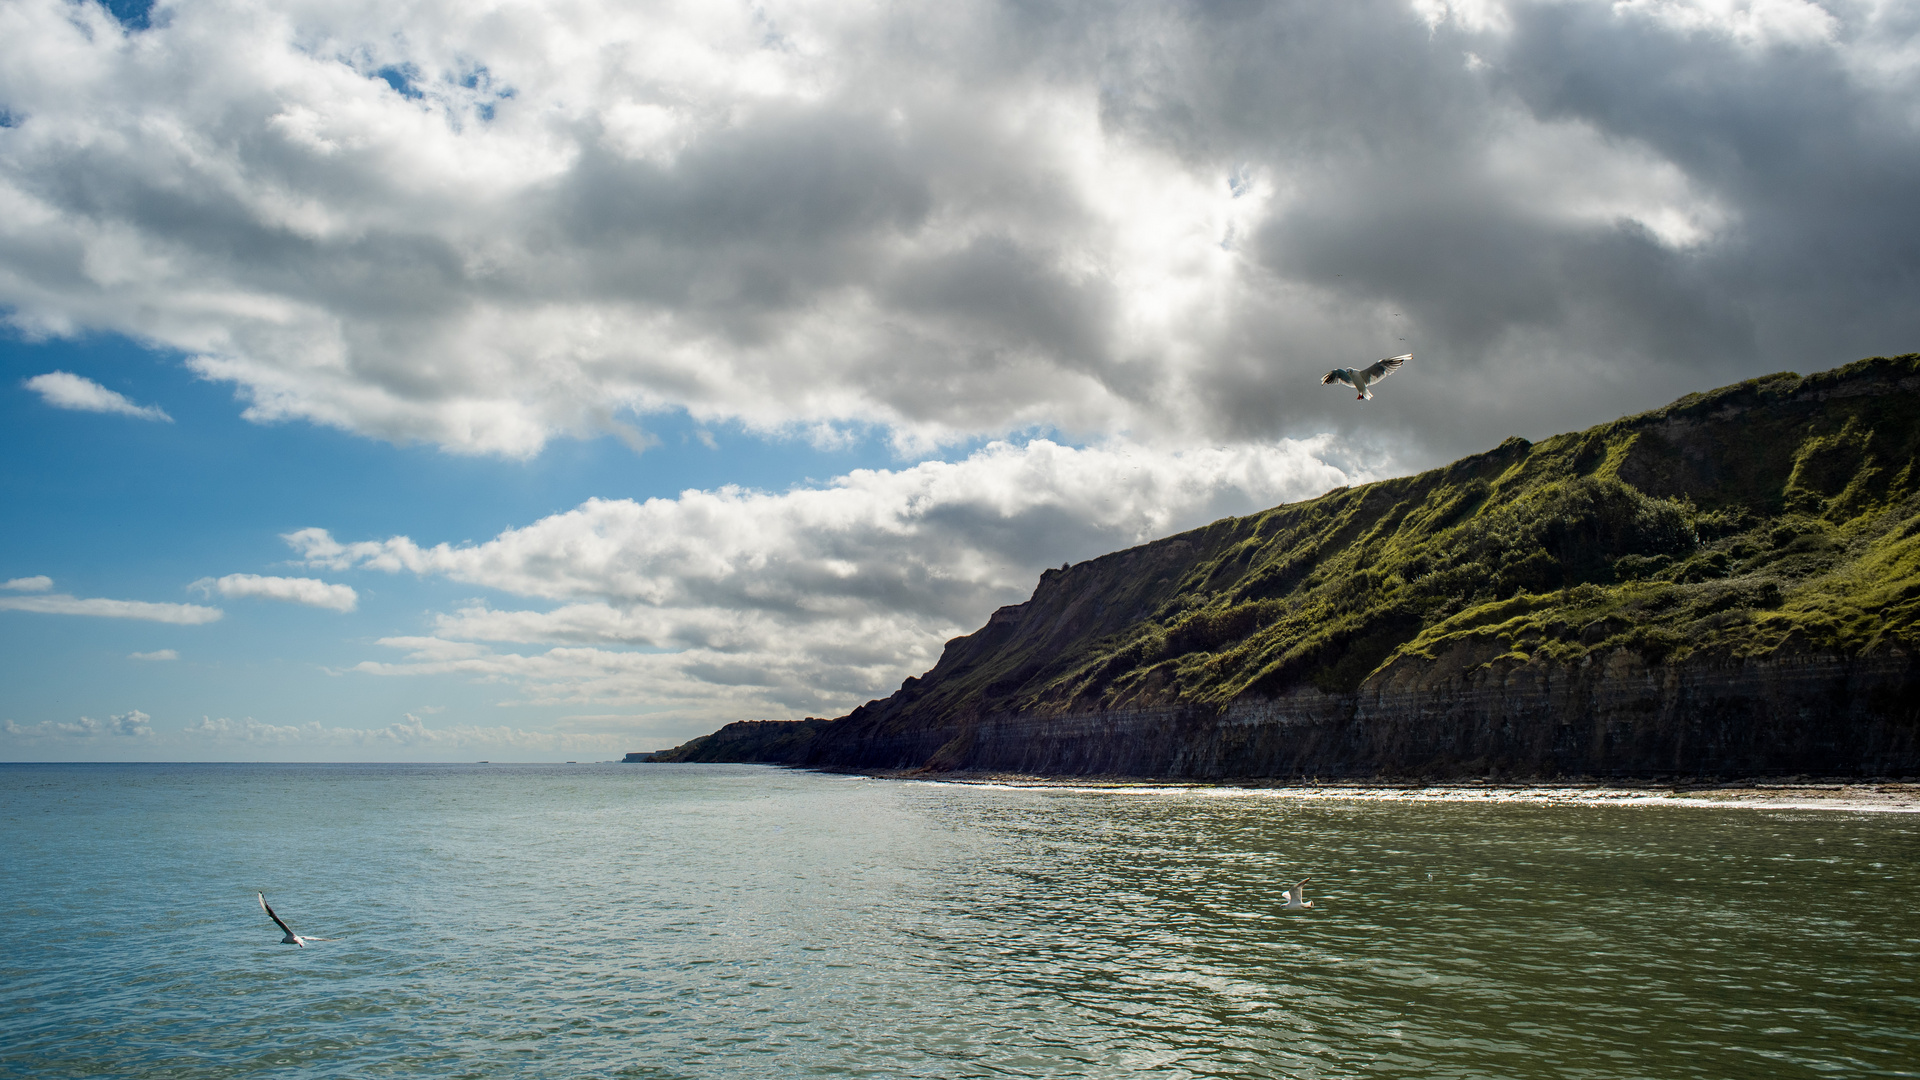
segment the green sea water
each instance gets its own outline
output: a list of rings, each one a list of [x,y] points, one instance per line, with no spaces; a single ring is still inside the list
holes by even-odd
[[[1920,1076],[1920,816],[1829,811],[1297,801],[1250,793],[1021,790],[861,779],[745,766],[0,765],[0,1075],[40,1077],[1582,1077]],[[285,947],[253,898],[261,890],[298,933],[335,940]],[[1282,913],[1280,890],[1308,877],[1312,911]]]

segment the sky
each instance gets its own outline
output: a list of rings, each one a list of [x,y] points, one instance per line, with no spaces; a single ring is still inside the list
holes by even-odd
[[[837,716],[932,666],[945,642],[1031,594],[1040,572],[1234,515],[1599,422],[1741,379],[1920,348],[1920,2],[1356,0],[1348,3],[530,2],[7,0],[0,8],[0,476],[0,760],[598,760],[673,745],[732,720]],[[1363,403],[1319,375],[1407,351],[1415,357]]]

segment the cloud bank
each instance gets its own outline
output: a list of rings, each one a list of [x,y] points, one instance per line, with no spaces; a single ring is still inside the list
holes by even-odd
[[[772,493],[730,488],[638,501],[596,499],[475,545],[423,545],[409,537],[343,542],[319,527],[286,535],[302,562],[334,571],[373,570],[445,578],[544,606],[500,606],[485,598],[433,618],[429,634],[383,638],[401,657],[363,662],[356,670],[375,675],[457,675],[501,684],[531,703],[626,703],[663,717],[791,716],[840,712],[931,666],[946,639],[976,629],[997,605],[1025,600],[1045,567],[1092,557],[1226,516],[1316,494],[1359,478],[1327,464],[1328,440],[1322,439],[1169,453],[1131,442],[1077,449],[1045,441],[991,444],[959,462],[854,472],[827,486]],[[527,643],[556,646],[539,652],[500,648]]]
[[[0,732],[11,738],[36,741],[51,740],[90,740],[102,738],[151,739],[154,734],[148,714],[136,709],[125,714],[113,715],[104,721],[82,716],[76,721],[58,721],[50,720],[31,725],[20,725],[10,720],[0,723]]]
[[[1037,429],[1192,446],[1361,429],[1447,453],[1596,421],[1734,378],[1916,347],[1920,256],[1920,72],[1911,4],[1639,0],[1366,0],[1340,5],[905,3],[371,3],[366,0],[158,3],[144,27],[123,26],[96,3],[18,0],[0,8],[0,303],[29,334],[113,329],[188,352],[199,374],[234,385],[255,420],[292,418],[465,452],[527,456],[555,436],[624,430],[660,409],[776,433],[878,424],[910,447]],[[1365,411],[1314,385],[1323,370],[1411,350],[1416,362]]]
[[[468,756],[479,752],[509,758],[576,754],[582,759],[609,757],[630,748],[627,737],[605,733],[528,731],[505,725],[458,724],[429,729],[419,717],[407,712],[401,721],[383,726],[361,728],[323,725],[319,722],[272,724],[251,718],[203,718],[180,729],[155,731],[150,715],[137,709],[103,720],[82,716],[73,721],[49,720],[29,725],[0,720],[0,742],[28,755],[54,755],[55,760],[84,759],[102,754],[124,760],[130,755],[160,760],[183,757],[189,760],[338,760],[340,756],[367,755],[372,760],[445,760],[449,755]]]
[[[315,721],[303,724],[273,724],[251,719],[205,718],[187,726],[176,736],[175,742],[214,747],[226,752],[239,749],[275,755],[320,750],[356,750],[412,757],[423,751],[433,754],[500,751],[504,752],[606,754],[622,752],[622,738],[603,734],[528,731],[503,725],[485,726],[462,724],[429,729],[419,717],[407,712],[401,721],[381,727],[355,728],[324,725]]]
[[[126,415],[142,419],[172,422],[171,416],[157,406],[140,406],[120,394],[84,377],[60,370],[25,379],[23,385],[39,394],[48,405],[64,409]]]

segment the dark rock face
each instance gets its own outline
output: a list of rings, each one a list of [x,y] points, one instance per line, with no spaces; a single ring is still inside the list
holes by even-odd
[[[1870,360],[1808,378],[1782,374],[1687,398],[1666,409],[1531,445],[1520,439],[1423,475],[1380,482],[1204,528],[1045,574],[1030,601],[997,610],[979,632],[951,641],[933,670],[838,720],[737,723],[654,758],[665,761],[759,761],[832,768],[1191,778],[1920,775],[1920,356]]]
[[[1681,663],[1657,665],[1624,647],[1581,664],[1485,662],[1472,655],[1447,655],[1434,662],[1397,661],[1363,686],[1354,710],[1354,727],[1366,734],[1350,749],[1359,767],[1432,774],[1491,772],[1517,776],[1686,774],[1761,775],[1798,773],[1879,775],[1920,771],[1920,673],[1914,657],[1901,649],[1886,649],[1851,657],[1807,651],[1790,645],[1760,658],[1696,655]]]
[[[884,730],[845,721],[729,725],[690,760],[754,760],[813,767],[1199,779],[1272,778],[1459,777],[1535,778],[1632,776],[1905,775],[1920,773],[1920,662],[1899,649],[1850,658],[1795,651],[1758,660],[1701,657],[1676,666],[1654,666],[1624,648],[1596,664],[1490,663],[1472,655],[1394,664],[1351,694],[1329,694],[1307,686],[1277,697],[1239,701],[1224,709],[1192,705],[1049,716],[1000,713],[954,724]],[[811,737],[765,741],[768,727],[808,730]]]

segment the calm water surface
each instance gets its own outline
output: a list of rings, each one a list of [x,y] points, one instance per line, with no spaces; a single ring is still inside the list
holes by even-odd
[[[1685,1077],[1920,1076],[1920,820],[1908,815],[1671,808],[1297,802],[1250,794],[1044,792],[901,783],[732,766],[14,766],[0,769],[0,1075],[46,1077],[617,1077],[912,1076]],[[300,933],[337,938],[302,950],[284,946],[253,900],[259,889]],[[1279,890],[1310,876],[1313,911],[1281,915]]]

